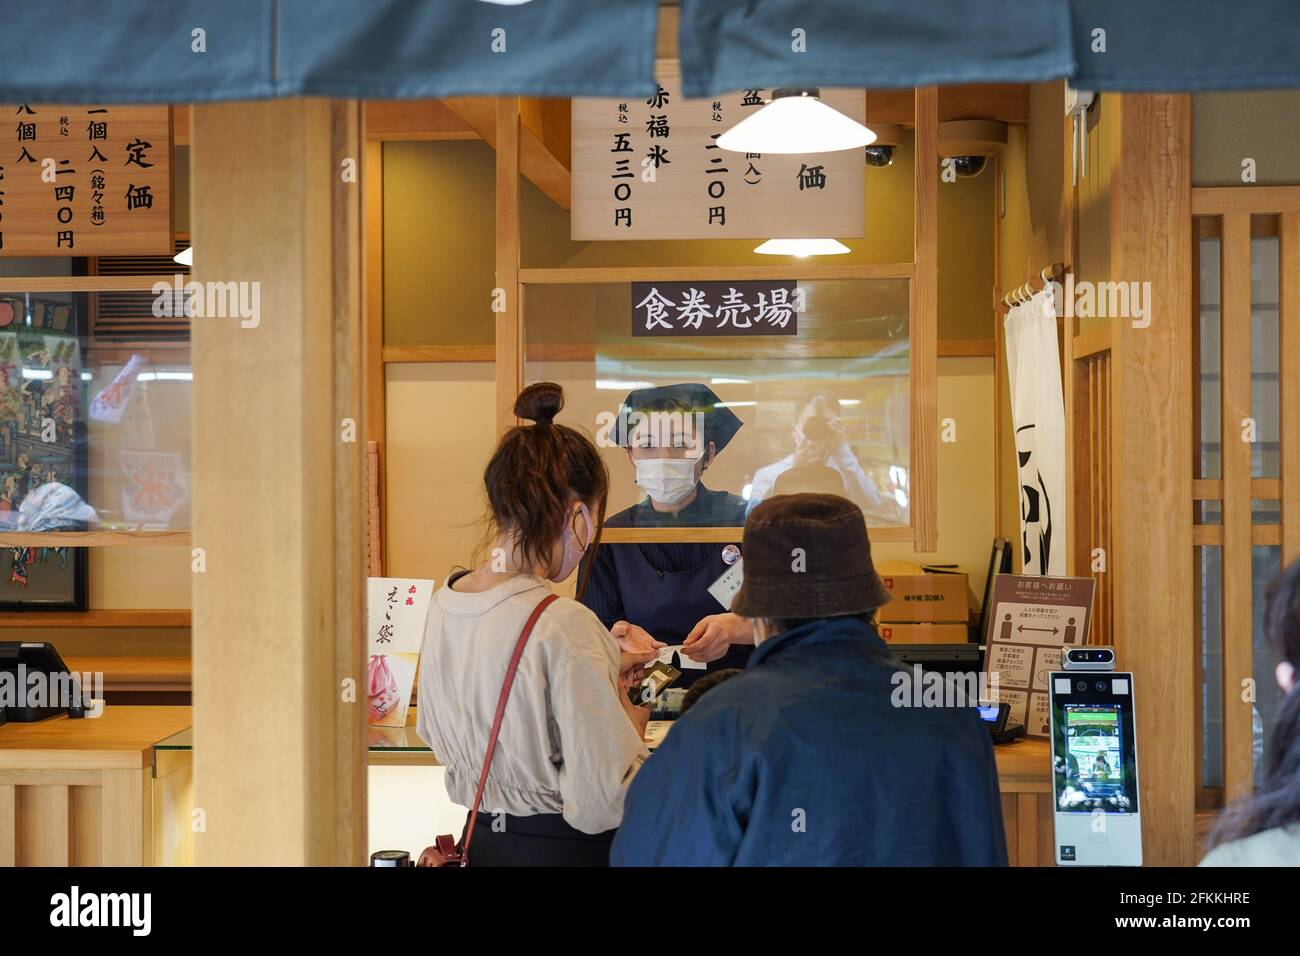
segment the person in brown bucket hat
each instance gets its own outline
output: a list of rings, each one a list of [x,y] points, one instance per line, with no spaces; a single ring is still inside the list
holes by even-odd
[[[869,614],[890,601],[890,594],[875,571],[862,510],[845,498],[828,494],[800,494],[773,497],[757,505],[747,520],[743,536],[744,576],[742,585],[732,602],[732,612],[750,619],[791,620]]]
[[[744,671],[709,690],[680,718],[628,787],[622,823],[611,849],[612,866],[1006,865],[1007,857],[997,773],[988,732],[965,699],[922,700],[899,689],[915,677],[888,652],[871,619],[890,596],[874,569],[863,513],[849,500],[825,493],[770,497],[751,511],[743,535],[743,581],[731,611],[753,622],[756,646]]]

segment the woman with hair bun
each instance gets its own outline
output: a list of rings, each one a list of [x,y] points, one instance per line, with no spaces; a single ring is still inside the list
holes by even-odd
[[[446,767],[447,796],[460,805],[472,805],[506,670],[524,624],[555,584],[570,578],[584,556],[595,554],[606,503],[609,476],[594,444],[582,434],[553,420],[563,406],[563,390],[551,382],[528,386],[516,399],[515,415],[534,424],[509,429],[483,472],[494,542],[484,566],[453,573],[431,603],[421,654],[417,731]],[[525,646],[501,725],[472,842],[471,865],[607,865],[609,845],[619,823],[626,789],[648,754],[643,739],[648,710],[632,706],[624,689],[633,672],[655,652],[623,652],[593,612],[575,600],[559,598],[543,610]]]

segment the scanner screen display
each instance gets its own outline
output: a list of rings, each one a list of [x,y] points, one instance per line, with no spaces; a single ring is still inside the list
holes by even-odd
[[[1094,812],[1137,813],[1136,786],[1132,733],[1126,708],[1115,704],[1066,704],[1058,704],[1054,753],[1057,810],[1063,812]]]

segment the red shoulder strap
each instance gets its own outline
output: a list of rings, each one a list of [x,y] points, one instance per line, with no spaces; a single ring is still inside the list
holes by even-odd
[[[469,846],[486,783],[505,709],[522,654],[537,621],[545,609],[559,597],[555,594],[548,594],[537,605],[524,625],[508,666],[498,703],[474,802],[470,812],[461,852],[462,861],[467,861]]]

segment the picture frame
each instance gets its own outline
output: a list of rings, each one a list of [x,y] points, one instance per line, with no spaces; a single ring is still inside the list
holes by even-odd
[[[84,293],[52,294],[29,293],[4,296],[10,321],[0,329],[0,531],[22,531],[22,504],[32,493],[52,483],[65,485],[84,501],[88,484],[87,413],[88,397],[81,373],[88,300]],[[88,552],[85,547],[6,545],[0,548],[0,612],[86,611],[87,607]],[[86,530],[84,522],[69,522],[58,530]]]

